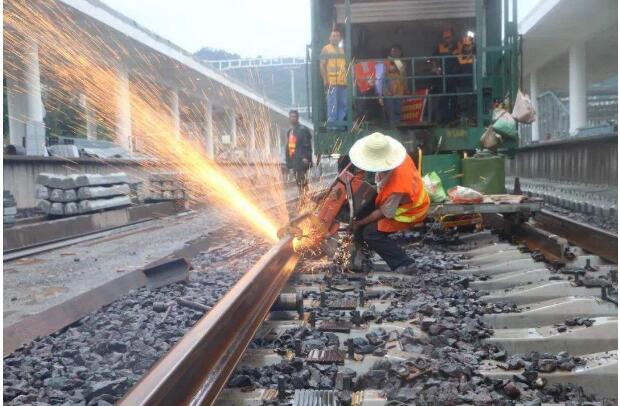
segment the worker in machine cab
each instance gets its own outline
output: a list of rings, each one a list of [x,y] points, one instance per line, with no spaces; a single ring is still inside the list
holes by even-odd
[[[342,38],[339,31],[333,30],[330,35],[328,44],[323,47],[321,54],[320,70],[323,82],[326,92],[327,116],[327,128],[338,129],[343,125],[335,125],[336,122],[345,122],[347,110],[346,67],[346,62],[343,49],[340,45]]]
[[[380,100],[380,104],[384,106],[387,116],[389,128],[395,128],[400,124],[401,116],[402,97],[404,96],[406,88],[399,69],[394,60],[386,60],[386,67],[385,82],[383,88],[383,96]]]
[[[400,124],[401,116],[401,109],[403,98],[407,90],[407,71],[404,62],[400,59],[402,56],[402,48],[398,45],[393,45],[390,49],[390,53],[384,64],[386,68],[385,77],[383,87],[383,96],[388,96],[379,99],[379,103],[384,107],[387,114],[389,128],[395,128]]]
[[[457,89],[458,93],[468,93],[473,92],[473,69],[475,54],[475,49],[473,33],[469,31],[466,36],[459,42],[456,51],[458,66],[458,73],[465,76],[457,77]],[[474,122],[475,116],[475,96],[471,95],[465,95],[460,97],[458,109],[462,119],[472,126],[476,124]]]
[[[352,147],[349,154],[352,163],[358,168],[368,172],[374,172],[377,186],[377,196],[375,200],[375,209],[368,215],[361,219],[356,219],[352,226],[354,234],[359,237],[386,262],[389,267],[396,272],[411,273],[413,261],[399,245],[388,236],[393,233],[408,229],[414,225],[423,221],[427,215],[430,204],[429,196],[424,189],[421,177],[411,157],[407,154],[404,146],[394,138],[378,133],[374,133],[357,141]]]
[[[287,133],[286,154],[286,164],[288,169],[293,171],[300,195],[306,192],[308,187],[307,173],[312,164],[312,136],[310,130],[305,126],[299,123],[299,114],[297,110],[291,110],[289,113],[289,119],[290,127]]]
[[[380,109],[378,103],[377,97],[382,95],[383,60],[365,60],[358,62],[354,65],[355,81],[357,92],[355,104],[355,117],[357,121],[361,121],[370,122],[376,120],[379,115]]]
[[[458,68],[455,54],[458,49],[458,44],[455,39],[454,33],[452,29],[448,29],[443,31],[441,40],[437,46],[435,56],[442,57],[433,59],[432,66],[432,71],[437,75],[453,75],[458,73]],[[447,77],[444,83],[443,79],[437,80],[433,87],[433,93],[438,94],[446,94],[439,97],[437,110],[438,114],[437,121],[441,124],[446,124],[455,119],[456,97],[449,95],[456,92],[456,85],[455,78],[451,78]]]
[[[469,32],[458,44],[455,53],[457,56],[457,60],[459,67],[459,73],[467,73],[471,74],[473,71],[473,63],[475,55],[475,51],[473,33]]]

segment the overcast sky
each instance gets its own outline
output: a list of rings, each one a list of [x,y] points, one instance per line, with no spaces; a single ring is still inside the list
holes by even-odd
[[[310,0],[143,0],[101,0],[113,8],[163,37],[193,53],[205,46],[222,49],[246,57],[256,57],[305,56],[305,46],[310,40]],[[519,17],[526,15],[539,0],[519,0]]]

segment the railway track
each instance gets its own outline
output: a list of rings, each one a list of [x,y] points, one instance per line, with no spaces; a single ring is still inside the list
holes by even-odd
[[[452,404],[496,404],[504,402],[559,402],[617,398],[617,267],[596,256],[578,250],[568,251],[565,240],[529,224],[519,229],[499,221],[501,230],[513,232],[517,244],[503,241],[489,231],[459,236],[437,236],[423,240],[415,234],[410,248],[421,272],[415,275],[400,275],[386,272],[386,265],[374,257],[368,274],[343,273],[327,259],[300,261],[294,274],[290,271],[297,260],[288,237],[275,245],[229,293],[119,402],[124,405],[169,404],[257,404],[268,402],[299,405],[314,404],[383,404],[388,401]],[[281,291],[280,301],[299,306],[291,297],[303,296],[304,313],[269,312]],[[588,247],[595,253],[604,254],[608,245]],[[592,238],[606,238],[601,232]]]

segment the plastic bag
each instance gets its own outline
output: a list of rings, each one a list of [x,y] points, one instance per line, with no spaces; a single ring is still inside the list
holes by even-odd
[[[518,134],[517,123],[516,121],[507,111],[503,110],[502,112],[498,112],[496,121],[492,125],[493,130],[499,134],[508,137],[513,138],[517,138]]]
[[[431,203],[439,203],[444,202],[447,198],[446,193],[442,185],[442,181],[436,172],[432,172],[423,176],[423,182],[425,190],[429,196]]]
[[[519,90],[516,98],[514,107],[512,113],[512,117],[517,121],[521,123],[528,124],[532,124],[536,119],[536,112],[530,99],[529,96],[523,93]]]
[[[483,201],[484,195],[483,195],[475,190],[467,187],[457,186],[448,191],[448,195],[453,203],[465,204],[472,203],[480,203]]]
[[[480,140],[482,146],[487,149],[491,149],[495,147],[503,141],[500,135],[496,133],[492,127],[488,127],[481,137]]]

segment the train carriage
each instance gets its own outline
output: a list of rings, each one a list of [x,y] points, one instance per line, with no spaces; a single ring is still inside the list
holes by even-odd
[[[311,88],[312,118],[315,130],[315,154],[320,155],[345,153],[356,140],[375,131],[387,133],[400,140],[412,156],[417,157],[419,147],[424,153],[424,171],[437,169],[441,172],[448,166],[459,173],[462,156],[472,155],[480,146],[481,135],[492,122],[494,107],[501,104],[508,109],[515,98],[519,83],[519,63],[520,53],[516,19],[517,13],[517,0],[311,0]],[[327,122],[326,92],[321,75],[320,67],[322,61],[333,59],[331,55],[322,55],[321,51],[334,28],[342,33],[341,47],[346,61],[346,120],[338,122]],[[387,52],[392,44],[398,44],[402,50],[401,64],[406,67],[404,76],[406,91],[400,95],[391,95],[361,93],[357,82],[360,70],[355,67],[373,60],[388,65]],[[468,70],[450,69],[457,64],[459,54],[437,55],[436,48],[445,30],[452,30],[456,42],[467,37],[475,44]],[[388,123],[378,102],[379,97],[396,99],[401,108],[400,121]],[[503,137],[500,148],[504,153],[518,146],[518,138]],[[460,184],[460,177],[440,175],[447,185]],[[375,114],[362,114],[360,107],[371,105]],[[387,81],[385,75],[377,81]]]

